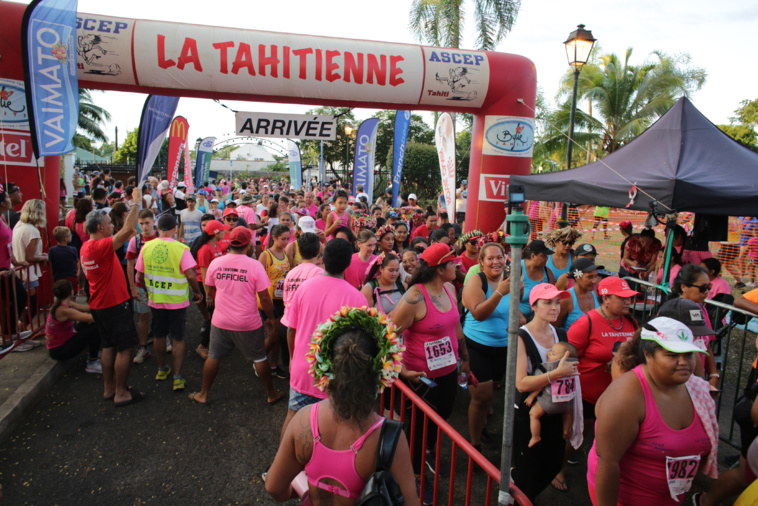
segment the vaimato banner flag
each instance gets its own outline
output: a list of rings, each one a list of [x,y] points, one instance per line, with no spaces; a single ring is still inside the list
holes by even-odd
[[[302,170],[300,150],[299,145],[291,139],[287,139],[289,161],[290,177],[290,184],[296,188],[299,191],[302,185]]]
[[[163,141],[167,134],[176,110],[180,98],[155,95],[149,95],[145,103],[140,120],[137,156],[137,173],[139,187],[143,185],[161,148]]]
[[[455,137],[453,121],[449,113],[443,113],[438,120],[435,131],[435,145],[438,152],[441,175],[441,179],[448,216],[455,217],[455,205],[456,173],[455,168],[456,164],[455,159]]]
[[[197,149],[196,166],[196,177],[195,179],[196,187],[199,188],[201,184],[207,180],[209,176],[209,169],[213,151],[213,147],[216,141],[216,137],[207,137],[201,140]]]
[[[375,149],[379,118],[371,118],[362,122],[358,130],[356,138],[354,169],[352,191],[353,196],[357,196],[357,185],[363,185],[365,193],[369,194],[369,202],[373,202],[374,167],[375,163]]]
[[[393,155],[392,180],[393,195],[392,198],[392,207],[397,206],[406,146],[410,123],[411,116],[411,112],[398,110],[395,117],[394,132]]]
[[[178,180],[179,165],[181,164],[181,151],[185,148],[189,126],[187,121],[183,116],[178,116],[172,121],[169,137],[168,156],[167,167],[168,171],[167,178],[169,184],[169,188],[173,190]]]
[[[34,0],[27,8],[24,14],[22,29],[22,42],[24,79],[27,90],[26,98],[32,134],[31,139],[35,157],[62,155],[75,149],[72,141],[77,127],[79,111],[76,48],[76,28],[77,0]]]
[[[186,140],[184,146],[184,181],[187,189],[187,193],[194,193],[194,187],[191,167],[190,152],[188,145]]]

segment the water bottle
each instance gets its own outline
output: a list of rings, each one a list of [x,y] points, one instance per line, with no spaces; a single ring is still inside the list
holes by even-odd
[[[468,376],[466,372],[462,372],[458,375],[457,379],[459,386],[464,389],[467,389],[468,380]]]

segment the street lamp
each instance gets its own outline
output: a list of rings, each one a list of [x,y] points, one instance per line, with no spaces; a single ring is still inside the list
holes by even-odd
[[[585,29],[585,25],[579,24],[564,43],[566,51],[568,62],[574,73],[572,99],[570,114],[569,135],[567,153],[567,170],[571,168],[575,116],[577,97],[578,80],[582,67],[587,63],[593,47],[596,40],[593,36],[591,31]],[[568,203],[564,203],[562,208],[560,228],[562,228],[568,225],[567,219]]]
[[[344,178],[343,184],[347,184],[349,165],[349,144],[351,136],[355,134],[355,128],[350,123],[346,123],[344,128],[346,136],[346,160]]]

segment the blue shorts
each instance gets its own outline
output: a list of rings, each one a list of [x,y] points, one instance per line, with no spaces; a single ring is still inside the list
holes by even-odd
[[[317,403],[323,400],[319,398],[306,394],[301,393],[290,387],[289,405],[288,403],[289,409],[294,411],[298,411],[304,407]]]

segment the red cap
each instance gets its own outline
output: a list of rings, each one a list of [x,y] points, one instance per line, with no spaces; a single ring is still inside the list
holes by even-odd
[[[613,276],[602,279],[598,286],[598,293],[601,295],[615,295],[621,297],[630,297],[638,295],[638,292],[631,289],[626,281],[618,277]]]
[[[437,243],[428,247],[420,256],[430,267],[435,267],[446,262],[451,261],[456,257],[449,245],[442,243]]]
[[[549,283],[541,283],[532,288],[529,295],[529,303],[531,307],[537,300],[544,299],[552,299],[557,296],[560,296],[562,300],[571,297],[570,292],[558,290],[555,286]]]
[[[236,209],[234,208],[225,208],[223,212],[223,216],[226,216],[230,214],[233,214],[238,216],[238,213]]]
[[[633,228],[633,226],[632,222],[628,220],[625,220],[619,223],[619,228],[624,230]]]
[[[252,231],[246,227],[235,227],[230,233],[228,237],[231,246],[237,248],[247,246],[251,242],[252,238]]]
[[[209,235],[214,235],[220,231],[226,231],[231,229],[230,225],[223,224],[217,220],[214,219],[209,221],[205,226],[205,232]]]

